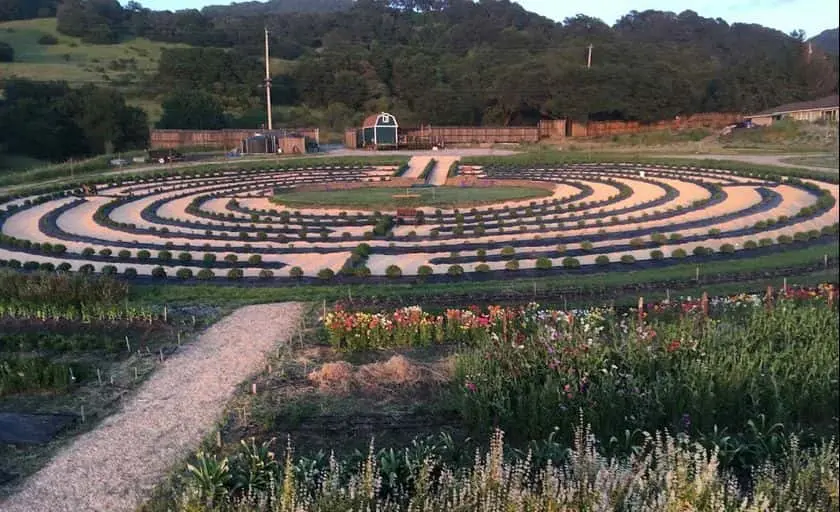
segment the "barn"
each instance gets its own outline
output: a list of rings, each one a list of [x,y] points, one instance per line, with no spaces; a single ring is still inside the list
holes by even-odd
[[[358,137],[357,144],[362,147],[385,148],[396,148],[398,144],[398,123],[395,117],[389,113],[381,112],[383,113],[368,116],[364,121]]]

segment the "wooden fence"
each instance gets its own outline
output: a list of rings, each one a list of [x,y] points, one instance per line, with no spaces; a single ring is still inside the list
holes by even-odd
[[[242,141],[257,134],[270,133],[265,130],[248,130],[230,129],[228,130],[151,130],[150,137],[151,149],[173,149],[189,147],[204,147],[218,149],[232,149],[240,146]],[[280,138],[303,136],[307,141],[319,143],[319,128],[289,128],[274,130],[270,132]]]

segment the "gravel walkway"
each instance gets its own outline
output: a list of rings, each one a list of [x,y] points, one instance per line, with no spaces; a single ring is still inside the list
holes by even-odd
[[[198,447],[203,437],[213,429],[225,405],[233,395],[237,385],[261,368],[266,352],[292,336],[302,311],[301,303],[245,306],[214,325],[195,342],[164,363],[125,405],[122,410],[107,418],[94,430],[80,437],[65,448],[45,467],[26,481],[20,491],[0,504],[2,512],[103,511],[134,511],[148,496],[173,465]]]

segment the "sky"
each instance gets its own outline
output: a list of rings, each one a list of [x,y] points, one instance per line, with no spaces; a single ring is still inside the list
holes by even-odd
[[[714,0],[657,0],[653,1],[637,0],[591,0],[587,2],[574,2],[567,0],[517,0],[526,9],[558,21],[580,14],[596,17],[611,25],[618,19],[632,10],[642,11],[650,9],[677,12],[692,10],[704,17],[721,18],[729,22],[755,23],[781,30],[786,33],[799,29],[805,30],[807,37],[812,37],[826,29],[837,27],[840,23],[840,11],[837,0],[732,0],[728,1]],[[224,0],[139,0],[143,6],[157,10],[173,10],[228,3]]]

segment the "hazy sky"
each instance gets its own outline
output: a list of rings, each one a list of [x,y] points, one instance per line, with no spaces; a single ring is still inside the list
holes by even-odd
[[[527,9],[558,21],[580,13],[599,18],[611,25],[620,17],[632,10],[642,11],[647,9],[666,10],[677,12],[690,9],[705,17],[720,18],[730,22],[756,23],[778,29],[788,33],[795,29],[804,29],[808,38],[826,29],[838,27],[840,15],[837,0],[685,0],[680,1],[656,0],[591,0],[585,3],[562,0],[517,0]],[[150,8],[174,10],[186,8],[198,8],[208,5],[231,3],[223,0],[140,0],[143,5]]]

